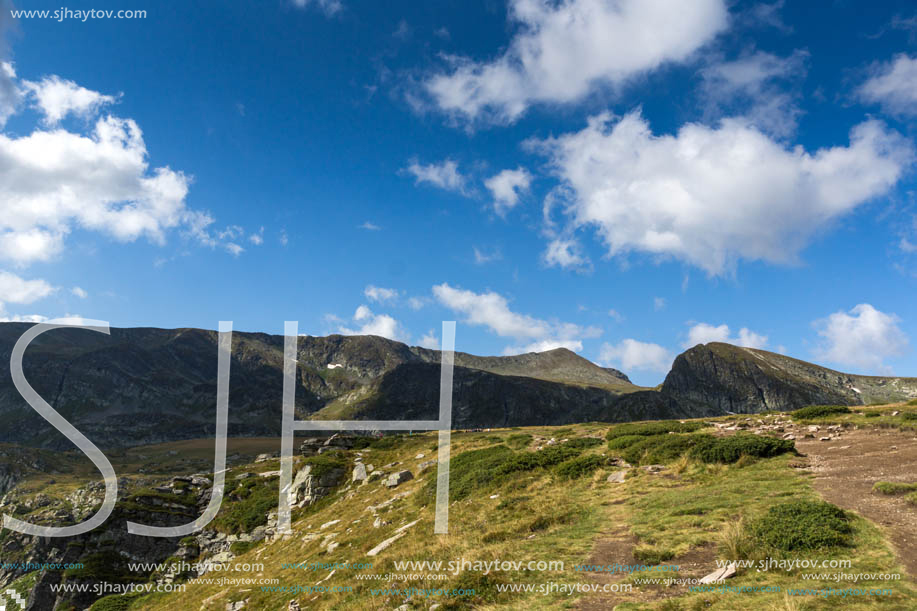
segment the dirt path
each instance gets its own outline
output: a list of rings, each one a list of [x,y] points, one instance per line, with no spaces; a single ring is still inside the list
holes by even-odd
[[[879,525],[894,546],[899,559],[913,578],[917,578],[917,508],[908,505],[902,496],[887,496],[871,492],[873,484],[878,481],[917,483],[917,435],[890,429],[852,430],[829,442],[803,439],[796,442],[797,449],[808,457],[810,470],[816,475],[812,485],[827,501],[857,513]]]

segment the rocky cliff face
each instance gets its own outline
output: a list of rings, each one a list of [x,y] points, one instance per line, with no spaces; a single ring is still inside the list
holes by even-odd
[[[814,404],[860,405],[875,401],[891,401],[908,399],[917,396],[917,379],[863,376],[842,373],[778,354],[720,343],[695,346],[677,357],[659,393],[690,410],[690,406],[712,408],[717,412],[754,413],[766,410],[790,410]]]

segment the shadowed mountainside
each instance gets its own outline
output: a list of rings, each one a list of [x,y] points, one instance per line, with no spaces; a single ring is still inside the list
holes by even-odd
[[[457,352],[454,376],[453,423],[455,428],[564,424],[591,421],[614,421],[711,416],[731,412],[753,413],[769,409],[792,409],[815,403],[855,404],[917,397],[917,380],[849,375],[765,351],[712,343],[694,347],[677,358],[663,385],[654,391],[633,385],[622,372],[597,365],[565,349],[503,357],[483,357]],[[26,377],[39,394],[91,440],[102,446],[130,446],[213,436],[214,432],[218,333],[205,329],[112,329],[110,336],[79,329],[59,329],[40,336],[28,349],[24,362]],[[299,337],[296,400],[297,418],[398,420],[436,418],[438,413],[440,353],[375,336]],[[283,336],[237,332],[233,334],[230,392],[229,431],[230,436],[274,436],[280,432]],[[17,393],[8,371],[12,347],[29,325],[22,323],[0,323],[0,441],[67,449],[72,444],[46,424]]]

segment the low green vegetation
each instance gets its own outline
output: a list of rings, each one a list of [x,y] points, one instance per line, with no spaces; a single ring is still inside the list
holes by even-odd
[[[308,457],[302,460],[302,467],[311,466],[310,473],[315,476],[322,476],[336,469],[346,469],[349,465],[348,460],[344,454],[340,452],[330,452]]]
[[[594,437],[581,437],[568,440],[568,441],[563,444],[565,447],[579,449],[583,450],[604,444],[601,439]]]
[[[666,434],[647,436],[643,440],[629,446],[622,451],[621,455],[624,460],[633,465],[645,464],[665,464],[675,461],[702,441],[713,440],[712,436],[702,434],[698,435],[686,434]]]
[[[266,524],[268,515],[272,509],[276,509],[278,500],[278,477],[252,477],[240,480],[230,480],[224,493],[224,498],[220,511],[214,519],[211,525],[218,531],[229,534],[238,534],[244,532],[249,532],[255,528]]]
[[[842,509],[823,501],[809,501],[805,500],[782,503],[771,507],[765,515],[752,522],[749,529],[752,537],[765,546],[785,552],[819,550],[850,545],[853,530],[850,519]]]
[[[590,454],[572,459],[559,464],[554,469],[555,473],[562,479],[570,480],[585,476],[606,465],[608,461],[605,457],[594,454]]]
[[[670,433],[691,433],[706,427],[705,423],[696,421],[682,422],[674,420],[668,421],[657,421],[638,423],[625,423],[614,426],[606,435],[607,440],[630,435],[647,436],[660,435]]]
[[[875,482],[872,490],[875,492],[886,495],[894,495],[903,494],[911,492],[917,492],[917,483],[889,482],[885,481]]]
[[[795,452],[794,441],[743,433],[732,436],[715,438],[711,436],[697,436],[703,437],[691,450],[689,457],[708,463],[720,463],[729,464],[734,463],[744,456],[759,458],[769,458],[785,453]]]
[[[532,434],[523,433],[518,434],[512,434],[508,436],[505,443],[512,449],[519,450],[526,448],[531,442],[533,438]]]
[[[848,407],[836,405],[812,405],[796,410],[791,413],[792,417],[797,420],[803,420],[824,418],[840,414],[847,414],[852,413]]]

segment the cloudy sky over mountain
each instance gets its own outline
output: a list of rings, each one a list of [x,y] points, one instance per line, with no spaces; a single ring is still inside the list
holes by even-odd
[[[112,17],[59,14],[61,3],[0,1],[0,320],[28,320],[71,315],[110,321],[113,326],[209,327],[233,319],[236,329],[281,333],[284,320],[298,320],[308,334],[370,333],[436,348],[441,320],[458,320],[457,349],[482,354],[504,354],[567,347],[592,360],[626,370],[638,383],[657,384],[678,352],[699,342],[724,341],[777,351],[855,372],[917,375],[915,292],[917,281],[917,128],[917,11],[912,3],[815,3],[631,0],[535,0],[378,3],[349,0],[271,0],[264,2],[69,3],[69,11],[113,11]],[[146,10],[143,18],[115,18],[122,9]]]

